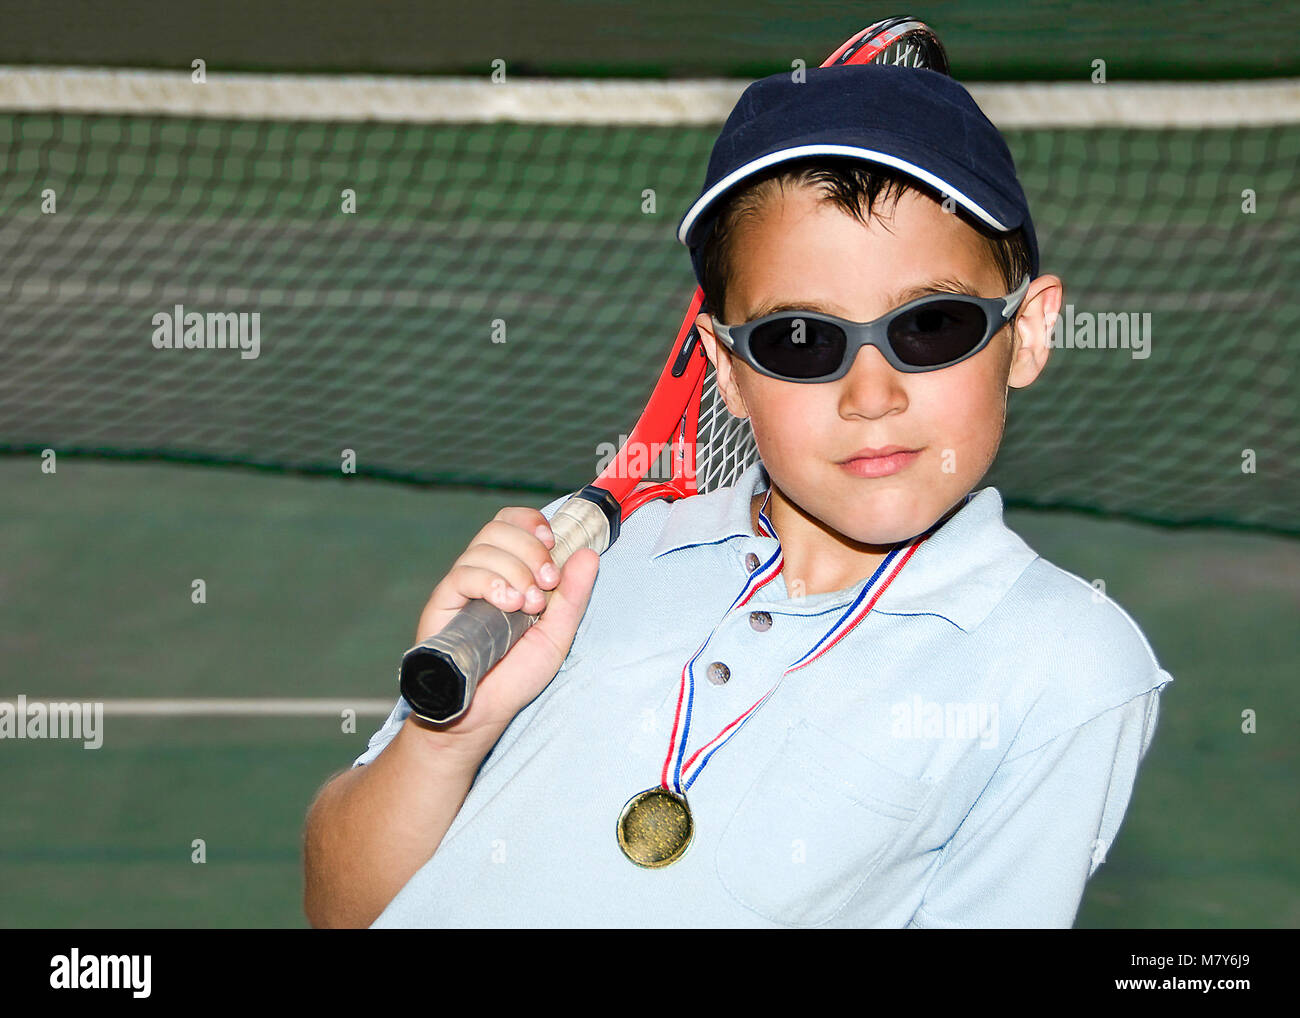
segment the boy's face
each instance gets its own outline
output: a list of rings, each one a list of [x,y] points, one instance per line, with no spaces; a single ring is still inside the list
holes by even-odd
[[[925,373],[896,372],[875,348],[862,348],[845,378],[825,383],[787,382],[763,376],[718,345],[707,314],[697,320],[730,412],[750,419],[760,453],[777,489],[802,511],[850,540],[869,545],[888,545],[912,537],[937,521],[977,484],[992,463],[1003,432],[1008,387],[1029,385],[1047,359],[1046,330],[1060,305],[1060,280],[1045,275],[1034,281],[1021,310],[1015,337],[1007,326],[981,352],[955,365]],[[816,188],[774,190],[759,215],[743,221],[734,238],[732,271],[723,321],[730,325],[752,320],[783,304],[821,312],[867,323],[924,293],[955,288],[984,297],[1001,297],[1008,291],[980,235],[960,218],[926,197],[909,190],[885,216],[873,213],[867,225],[819,199]],[[861,449],[901,448],[905,453],[851,462]]]

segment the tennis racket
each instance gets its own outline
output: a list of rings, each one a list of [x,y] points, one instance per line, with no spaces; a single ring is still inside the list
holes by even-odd
[[[650,500],[682,498],[732,484],[759,456],[748,421],[731,417],[715,387],[711,366],[694,325],[705,298],[697,287],[649,402],[624,445],[594,481],[570,497],[549,520],[555,543],[550,556],[560,570],[573,552],[586,546],[602,554],[617,538],[622,521]],[[541,615],[505,611],[482,599],[469,602],[439,633],[406,651],[400,669],[400,690],[416,716],[432,723],[453,722],[468,709],[479,682]],[[901,17],[878,22],[848,38],[821,66],[878,63],[927,68],[948,74],[947,57],[934,31],[913,18]],[[652,470],[670,479],[660,482],[644,481]]]

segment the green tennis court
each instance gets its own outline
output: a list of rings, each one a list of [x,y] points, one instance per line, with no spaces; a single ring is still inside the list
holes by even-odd
[[[482,523],[501,506],[520,501],[508,493],[435,491],[375,483],[276,476],[238,470],[65,460],[54,476],[42,475],[34,458],[0,461],[5,523],[0,539],[3,685],[32,699],[252,697],[396,699],[395,668],[428,591]],[[1197,530],[1175,531],[1072,514],[1020,512],[1008,520],[1041,554],[1086,578],[1097,579],[1139,620],[1175,681],[1162,700],[1160,728],[1118,841],[1087,890],[1078,926],[1288,927],[1300,920],[1300,866],[1292,849],[1297,839],[1296,611],[1300,603],[1300,546],[1286,538]],[[351,762],[381,718],[361,717],[355,734],[343,734],[339,717],[109,718],[100,750],[55,740],[3,744],[7,793],[0,819],[0,922],[12,926],[303,926],[299,845],[304,810],[321,781]],[[190,602],[194,577],[207,579],[207,604]],[[1258,733],[1241,734],[1241,713],[1256,712]],[[205,840],[206,863],[191,862],[193,839]]]

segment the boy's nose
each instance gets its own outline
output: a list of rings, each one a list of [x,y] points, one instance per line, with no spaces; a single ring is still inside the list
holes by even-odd
[[[875,418],[906,409],[905,374],[894,369],[885,359],[881,352],[873,347],[865,347],[859,350],[847,374],[840,381],[840,410],[842,415]]]

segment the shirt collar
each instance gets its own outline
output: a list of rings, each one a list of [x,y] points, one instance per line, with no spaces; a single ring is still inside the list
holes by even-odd
[[[760,459],[746,468],[733,485],[675,501],[651,554],[651,558],[689,546],[715,543],[737,536],[757,536],[753,530],[751,504],[753,494],[770,489],[770,477]]]
[[[996,487],[987,487],[968,495],[965,504],[924,542],[872,610],[891,615],[931,614],[943,617],[965,631],[972,631],[996,606],[1037,555],[1003,523],[1003,501]],[[771,480],[761,460],[747,468],[733,485],[674,502],[651,554],[651,559],[691,546],[714,544],[739,537],[775,546],[775,539],[754,534],[751,517],[751,496],[769,489]],[[851,601],[866,582],[866,578],[857,585],[844,591],[802,598],[807,607],[821,612]]]

